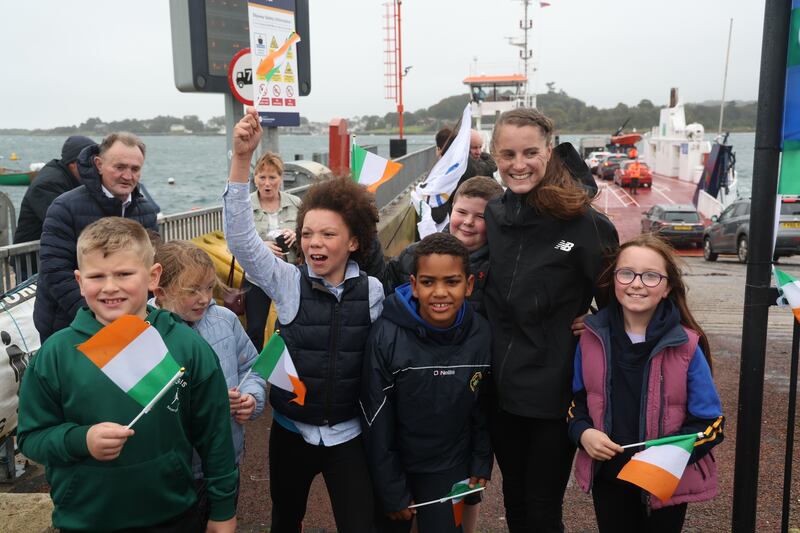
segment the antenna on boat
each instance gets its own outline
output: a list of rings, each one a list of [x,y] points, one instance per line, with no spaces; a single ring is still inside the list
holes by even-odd
[[[722,130],[724,110],[726,92],[726,88],[730,50],[731,44],[732,30],[733,18],[730,19],[728,41],[726,55],[724,74],[723,80],[722,97],[720,108],[720,115],[718,131],[718,136],[721,136]]]
[[[531,89],[529,63],[533,57],[533,52],[529,47],[529,42],[528,33],[532,30],[533,24],[532,20],[529,16],[529,5],[533,3],[533,0],[518,0],[523,4],[524,10],[523,19],[519,21],[519,29],[523,31],[521,39],[516,39],[512,37],[508,37],[509,43],[520,48],[519,57],[523,64],[523,73],[526,79],[524,86],[524,98],[523,105],[527,107],[536,107],[536,95]]]

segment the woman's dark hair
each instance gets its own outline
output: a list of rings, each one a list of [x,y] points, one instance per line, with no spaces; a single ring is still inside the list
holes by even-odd
[[[296,229],[298,244],[302,242],[302,230],[306,214],[311,210],[316,209],[329,210],[337,213],[342,217],[352,236],[356,238],[358,245],[358,249],[350,254],[351,259],[362,265],[369,258],[372,246],[377,234],[378,211],[374,202],[374,195],[368,192],[365,187],[357,184],[349,178],[334,178],[313,185],[305,194],[297,216]],[[299,252],[302,256],[302,247]]]
[[[699,344],[703,351],[710,368],[713,369],[710,349],[707,338],[703,330],[692,314],[688,306],[686,286],[682,280],[681,261],[670,244],[653,234],[642,234],[623,244],[611,255],[609,265],[599,278],[597,284],[599,288],[607,290],[609,300],[616,300],[614,289],[614,271],[621,253],[627,248],[636,247],[647,248],[659,254],[664,260],[666,268],[667,279],[670,289],[668,297],[678,309],[680,316],[680,323],[684,326],[695,331],[700,335]]]
[[[562,158],[557,152],[553,151],[549,160],[542,180],[528,193],[527,198],[528,203],[539,211],[555,218],[567,220],[574,218],[583,214],[592,202],[585,189],[576,182]]]
[[[420,258],[435,254],[444,255],[449,255],[461,258],[465,277],[469,277],[470,273],[470,267],[469,252],[465,246],[454,236],[448,233],[434,233],[421,240],[414,248],[412,274],[417,275]]]

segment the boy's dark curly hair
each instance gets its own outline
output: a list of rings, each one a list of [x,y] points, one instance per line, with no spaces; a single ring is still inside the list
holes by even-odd
[[[378,212],[374,200],[374,195],[368,192],[365,187],[357,184],[349,178],[334,178],[313,185],[305,194],[297,216],[296,229],[298,244],[301,244],[304,219],[308,211],[314,209],[320,209],[329,210],[337,213],[342,217],[352,236],[356,237],[358,244],[358,249],[350,255],[351,259],[362,265],[369,257],[377,232]]]
[[[434,254],[449,255],[461,258],[466,278],[470,276],[470,270],[469,251],[456,237],[448,233],[434,233],[421,240],[414,248],[412,274],[417,275],[420,258]]]

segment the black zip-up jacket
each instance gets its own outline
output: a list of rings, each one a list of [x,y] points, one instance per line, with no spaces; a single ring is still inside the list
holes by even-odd
[[[72,175],[68,167],[59,160],[53,159],[40,170],[26,191],[21,204],[17,226],[14,236],[14,244],[19,243],[40,240],[43,222],[48,208],[55,199],[63,193],[73,189],[80,185],[79,181]]]
[[[406,473],[436,473],[467,464],[469,475],[488,479],[492,469],[492,454],[482,393],[490,372],[490,333],[488,323],[465,302],[454,325],[444,330],[432,327],[419,316],[409,285],[403,285],[386,299],[382,315],[372,326],[365,353],[361,400],[363,435],[373,482],[385,512],[404,510],[411,502],[411,493],[406,483]]]
[[[588,311],[589,305],[596,293],[595,282],[607,263],[606,254],[618,246],[617,231],[606,217],[590,208],[582,215],[570,220],[555,219],[538,212],[527,203],[527,199],[507,190],[503,197],[490,201],[485,212],[490,258],[490,275],[484,293],[484,301],[492,329],[492,362],[499,407],[509,413],[533,418],[552,419],[565,418],[572,397],[571,386],[576,339],[573,335],[570,326],[574,319]]]
[[[34,322],[42,342],[53,333],[69,325],[80,307],[86,304],[73,274],[77,268],[76,245],[78,237],[83,229],[93,222],[107,216],[122,216],[122,202],[115,198],[107,198],[101,188],[101,180],[93,161],[100,147],[96,145],[83,150],[77,161],[82,185],[61,195],[50,205],[44,221],[40,247],[40,272],[34,311]],[[137,185],[131,195],[131,204],[125,209],[124,217],[137,221],[146,228],[157,230],[158,205],[145,197]]]

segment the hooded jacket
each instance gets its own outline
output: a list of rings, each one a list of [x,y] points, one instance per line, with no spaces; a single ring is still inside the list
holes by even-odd
[[[43,343],[52,333],[69,325],[80,307],[86,304],[73,274],[77,268],[76,245],[78,237],[84,228],[98,219],[109,216],[123,216],[122,202],[115,198],[108,198],[101,189],[101,179],[93,161],[99,150],[99,146],[92,146],[82,151],[77,161],[82,185],[60,196],[51,204],[44,221],[40,247],[40,272],[34,311],[34,323]],[[124,211],[124,217],[137,221],[146,228],[158,231],[156,215],[160,208],[144,196],[138,185],[131,194],[131,203]]]
[[[20,448],[26,456],[45,465],[54,505],[53,524],[58,528],[77,530],[113,530],[127,528],[143,528],[163,522],[186,511],[196,500],[192,470],[192,449],[196,449],[202,459],[213,520],[226,520],[234,516],[237,479],[231,436],[229,406],[226,387],[216,356],[207,343],[176,316],[167,311],[149,308],[146,320],[157,330],[176,362],[186,369],[184,374],[134,427],[135,434],[126,441],[118,458],[110,461],[96,461],[89,453],[86,439],[90,426],[103,422],[129,424],[143,407],[126,394],[76,348],[104,327],[88,308],[81,308],[70,326],[54,334],[39,350],[24,375],[20,393],[18,437]]]
[[[27,189],[21,203],[17,226],[14,236],[14,244],[39,240],[42,233],[42,228],[46,213],[52,202],[60,195],[79,186],[79,182],[71,173],[68,167],[59,160],[53,159],[42,168]]]
[[[586,327],[575,356],[575,372],[573,387],[576,395],[569,412],[569,434],[577,444],[583,432],[592,427],[611,436],[622,422],[613,418],[612,413],[631,418],[624,425],[638,428],[637,442],[667,436],[702,432],[706,435],[697,442],[688,465],[672,498],[666,502],[650,497],[650,506],[657,508],[689,502],[707,501],[717,495],[717,467],[710,449],[723,440],[723,420],[720,402],[703,352],[698,346],[699,334],[676,323],[652,340],[652,348],[644,360],[641,384],[641,397],[639,406],[629,406],[624,410],[616,409],[614,403],[630,399],[614,394],[612,375],[620,364],[611,336],[610,306],[585,320]],[[583,491],[591,490],[593,479],[601,468],[608,470],[602,475],[614,477],[633,452],[605,462],[593,461],[583,449],[579,448],[575,464],[575,477]]]
[[[419,315],[409,284],[400,287],[385,300],[383,313],[371,329],[365,353],[361,400],[363,435],[374,484],[385,511],[390,512],[405,509],[411,501],[411,492],[406,483],[406,473],[436,473],[466,464],[470,475],[489,479],[492,468],[492,457],[483,398],[484,380],[490,379],[490,335],[488,323],[464,301],[454,325],[446,329],[438,329],[425,322]]]
[[[611,222],[603,215],[590,208],[583,214],[569,220],[556,219],[540,213],[527,203],[526,198],[507,190],[503,197],[488,202],[485,212],[490,262],[490,275],[484,291],[484,302],[492,330],[493,371],[500,408],[515,415],[543,419],[565,418],[572,395],[570,387],[576,340],[569,328],[574,318],[587,312],[595,291],[595,282],[606,265],[605,254],[618,246],[618,236]]]

